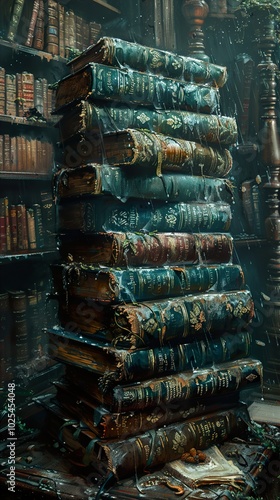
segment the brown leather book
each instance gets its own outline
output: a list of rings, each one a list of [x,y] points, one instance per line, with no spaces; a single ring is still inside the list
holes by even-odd
[[[59,36],[59,40],[58,42],[59,48],[59,56],[63,58],[65,57],[65,10],[64,6],[59,3],[58,6],[58,12],[59,10],[58,16],[59,31],[58,29]]]
[[[29,359],[28,338],[27,304],[27,299],[25,291],[9,291],[10,300],[12,316],[12,328],[13,350],[13,358],[15,366],[25,363]]]
[[[6,223],[5,208],[5,202],[4,198],[0,198],[0,254],[6,254],[7,250],[6,227]]]
[[[27,211],[27,221],[28,239],[29,247],[32,251],[33,250],[37,248],[36,236],[35,225],[34,211],[32,208],[28,208]]]
[[[38,16],[40,4],[40,0],[34,0],[33,4],[33,8],[29,26],[27,36],[25,43],[26,46],[31,47],[32,47],[35,32],[35,28]]]
[[[44,0],[39,0],[39,7],[35,28],[34,38],[33,41],[33,47],[38,50],[43,50],[44,46],[44,37],[45,17],[44,4]]]
[[[12,204],[11,206],[10,204],[10,220],[11,234],[12,252],[15,253],[18,251],[18,238],[17,219],[17,212],[16,205]]]
[[[5,133],[4,138],[4,171],[9,172],[11,169],[11,139],[9,135]]]
[[[21,73],[17,73],[16,76],[16,102],[17,116],[21,116],[20,117],[24,116],[23,96],[22,79],[22,75]]]
[[[59,55],[59,20],[58,3],[54,0],[46,0],[45,4],[46,8],[46,14],[45,37],[45,45],[44,47],[46,51],[54,55]]]
[[[6,113],[7,115],[16,116],[17,111],[16,106],[16,100],[17,96],[16,89],[16,75],[12,74],[7,74],[6,72]]]
[[[34,108],[34,75],[31,73],[27,72],[23,72],[22,75],[22,82],[23,104],[23,111],[24,115],[28,113],[30,110],[30,108]]]
[[[0,172],[4,170],[4,136],[2,135],[0,135]]]
[[[5,100],[6,92],[6,73],[5,68],[1,67],[0,68],[0,114],[6,114],[6,98]]]
[[[12,247],[11,236],[11,232],[9,206],[9,202],[8,197],[5,197],[4,200],[5,214],[5,218],[6,238],[6,243],[7,253],[11,253]]]
[[[29,245],[28,244],[28,238],[27,223],[26,208],[25,204],[19,204],[17,205],[16,206],[17,216],[17,220],[18,242],[18,250],[21,251],[28,250]]]
[[[17,139],[16,137],[12,137],[10,138],[11,144],[11,164],[10,169],[12,172],[16,172],[17,170]]]

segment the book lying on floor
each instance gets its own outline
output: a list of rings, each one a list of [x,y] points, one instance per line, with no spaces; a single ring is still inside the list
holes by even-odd
[[[140,472],[154,467],[163,466],[166,462],[179,459],[192,448],[201,450],[235,437],[243,438],[247,430],[249,419],[246,405],[240,405],[224,411],[219,411],[176,423],[120,440],[104,441],[97,439],[95,434],[87,428],[79,428],[79,422],[75,423],[70,419],[66,417],[64,412],[60,411],[52,405],[49,409],[49,419],[48,428],[50,432],[56,439],[60,439],[66,447],[76,451],[80,456],[83,463],[88,465],[92,462],[106,464],[108,470],[112,472],[118,478],[134,476],[135,472]]]
[[[107,343],[95,341],[89,337],[69,332],[58,326],[48,330],[50,340],[49,351],[52,358],[70,365],[83,368],[99,375],[100,388],[104,391],[110,386],[119,382],[143,380],[158,376],[167,375],[183,371],[202,368],[208,365],[244,358],[250,355],[252,342],[251,333],[245,332],[232,334],[227,332],[217,339],[204,338],[205,340],[171,346],[129,350],[118,349]]]
[[[88,266],[78,263],[70,264],[52,264],[53,285],[56,292],[63,293],[81,298],[89,298],[105,304],[123,302],[133,302],[179,296],[211,290],[217,292],[239,290],[243,288],[245,283],[243,271],[239,265],[195,266],[144,268],[117,269]]]
[[[164,109],[158,110],[142,106],[111,105],[105,104],[100,105],[87,101],[82,100],[76,104],[71,106],[63,115],[57,124],[60,134],[60,141],[63,142],[75,139],[77,140],[79,136],[90,140],[91,134],[97,133],[114,132],[128,128],[139,129],[144,129],[177,138],[208,144],[216,144],[220,146],[228,146],[236,143],[238,135],[237,130],[237,124],[235,118],[224,116],[220,116],[173,109],[167,110]]]
[[[86,138],[80,141],[73,141],[64,148],[64,161],[66,166],[72,168],[85,163],[96,162],[116,166],[128,166],[136,172],[144,167],[148,172],[160,175],[163,171],[200,176],[223,177],[229,173],[232,167],[232,156],[228,149],[208,146],[195,142],[179,139],[145,130],[135,129],[128,129],[111,133],[94,135],[91,141]]]
[[[116,267],[135,267],[139,266],[152,267],[177,264],[181,265],[192,264],[218,264],[227,263],[232,259],[233,241],[231,234],[221,233],[172,233],[140,234],[128,232],[108,233],[95,234],[86,236],[81,234],[66,236],[60,236],[60,253],[63,259],[70,262],[77,261],[87,264],[106,265]]]
[[[222,401],[220,397],[213,396],[206,398],[194,399],[190,401],[184,401],[167,405],[159,404],[153,408],[147,408],[133,411],[129,410],[125,411],[117,410],[113,412],[87,395],[83,393],[82,389],[74,386],[71,381],[71,385],[59,381],[55,385],[57,392],[56,397],[52,402],[59,407],[71,418],[81,422],[81,426],[87,426],[97,436],[102,439],[118,439],[148,431],[153,429],[208,413],[224,410],[231,408],[238,403],[238,393],[232,393],[228,396],[224,395]]]
[[[95,63],[90,63],[82,69],[71,75],[66,76],[58,82],[55,98],[55,113],[63,114],[68,104],[73,104],[78,100],[82,99],[126,102],[130,104],[140,104],[146,106],[151,106],[157,109],[183,109],[198,112],[211,113],[216,114],[219,110],[219,90],[206,84],[189,83],[133,70],[121,69]]]
[[[171,375],[166,375],[139,382],[121,384],[111,387],[105,393],[100,390],[95,375],[88,371],[72,366],[66,365],[65,376],[72,391],[78,394],[82,391],[86,395],[88,401],[94,400],[105,406],[109,410],[115,412],[126,412],[131,411],[135,412],[150,408],[157,408],[159,413],[164,409],[181,409],[187,403],[193,405],[196,398],[210,399],[216,395],[220,403],[226,400],[225,396],[234,397],[234,393],[245,387],[260,385],[263,378],[263,368],[261,362],[250,358],[246,358],[192,371],[186,371]]]
[[[212,202],[221,201],[229,203],[233,202],[233,186],[229,180],[224,179],[194,176],[188,176],[184,174],[175,174],[165,173],[160,176],[144,171],[138,171],[136,172],[126,168],[109,166],[102,164],[89,164],[75,168],[63,168],[55,174],[54,182],[57,198],[61,199],[92,195],[110,194],[116,198],[124,202],[131,198],[138,198],[151,200],[156,199],[171,202],[192,202],[205,201]]]
[[[227,72],[226,67],[203,61],[189,57],[179,55],[166,51],[146,46],[141,44],[110,37],[102,37],[95,44],[91,45],[77,57],[71,60],[68,64],[74,73],[90,62],[95,62],[108,65],[116,66],[122,68],[126,66],[142,72],[148,71],[150,73],[157,74],[173,78],[183,79],[187,81],[206,82],[221,87],[227,82]]]
[[[70,323],[72,332],[83,333],[99,341],[106,342],[110,341],[113,345],[123,349],[131,349],[182,343],[202,338],[206,333],[217,334],[228,330],[230,332],[249,330],[254,311],[253,302],[250,291],[217,292],[154,300],[114,305],[107,305],[87,297],[76,297],[61,291],[59,295],[59,321],[67,329]]]
[[[227,232],[230,227],[232,215],[230,205],[222,202],[208,203],[168,203],[155,200],[152,204],[149,200],[131,199],[124,203],[111,197],[84,197],[78,200],[67,200],[61,201],[58,207],[58,223],[60,232],[77,231],[88,234],[99,232],[116,232],[120,231],[127,232],[189,232]]]
[[[169,474],[173,477],[177,478],[185,484],[193,489],[206,484],[227,484],[236,485],[239,483],[246,484],[246,476],[233,462],[226,459],[220,451],[218,447],[215,445],[207,449],[205,453],[206,457],[205,462],[193,463],[195,464],[188,463],[182,459],[169,462],[164,466],[161,472]]]

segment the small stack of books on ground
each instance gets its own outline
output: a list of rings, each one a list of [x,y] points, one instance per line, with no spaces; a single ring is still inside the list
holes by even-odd
[[[246,432],[248,419],[246,405],[239,405],[239,390],[248,384],[261,383],[263,365],[250,357],[252,340],[250,326],[254,311],[252,296],[245,284],[241,267],[232,262],[233,243],[230,235],[232,186],[225,177],[231,169],[232,161],[228,147],[235,142],[237,135],[235,119],[219,115],[219,87],[226,82],[226,70],[222,67],[116,39],[104,38],[71,63],[73,73],[59,82],[56,94],[56,112],[63,115],[59,123],[64,153],[64,163],[55,178],[62,262],[53,265],[54,288],[59,298],[59,325],[49,329],[51,356],[67,365],[65,378],[57,383],[57,397],[51,408],[50,432],[57,438],[59,428],[63,439],[85,465],[93,461],[97,468],[103,466],[118,478],[127,477],[181,458],[193,448],[203,449]]]

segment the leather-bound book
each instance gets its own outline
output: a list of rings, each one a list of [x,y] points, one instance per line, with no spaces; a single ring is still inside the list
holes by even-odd
[[[0,172],[4,170],[4,136],[2,135],[0,135]]]
[[[6,239],[6,247],[7,253],[11,253],[12,247],[11,234],[10,215],[9,206],[9,202],[8,197],[5,197],[4,199],[5,219]]]
[[[82,51],[86,49],[90,44],[90,28],[88,20],[82,19]]]
[[[230,234],[222,233],[169,233],[145,234],[125,233],[119,232],[117,233],[99,233],[89,236],[78,235],[76,238],[64,236],[60,237],[60,253],[65,260],[82,262],[86,264],[105,265],[116,267],[138,266],[155,267],[160,265],[189,264],[216,264],[229,262],[232,256],[233,246],[233,241]]]
[[[43,80],[39,78],[40,79],[35,79],[34,84],[34,106],[37,110],[42,116],[46,117],[46,115],[44,115],[44,104],[43,85]]]
[[[100,105],[82,100],[75,105],[70,107],[61,118],[58,125],[60,132],[61,141],[64,142],[71,138],[71,145],[74,138],[79,137],[84,137],[89,140],[92,133],[101,131],[103,133],[116,131],[129,128],[144,129],[177,138],[208,144],[217,144],[223,146],[231,145],[237,141],[237,124],[235,118],[230,117],[184,111],[175,109],[158,111],[141,106],[137,107],[110,105]]]
[[[34,212],[35,228],[36,240],[37,244],[37,248],[44,248],[45,244],[44,239],[44,228],[42,218],[42,210],[40,205],[35,203],[32,207]]]
[[[27,223],[26,208],[25,204],[18,204],[17,206],[16,204],[17,220],[18,242],[18,249],[19,251],[28,250],[28,236]]]
[[[11,137],[10,140],[10,148],[11,146],[10,155],[10,169],[12,172],[16,172],[18,168],[17,165],[18,161],[17,160],[17,138],[15,137]]]
[[[243,288],[245,283],[242,268],[238,265],[196,266],[161,267],[153,268],[136,268],[124,269],[100,268],[78,263],[71,264],[53,264],[52,269],[54,281],[54,286],[57,292],[67,291],[67,294],[81,298],[89,298],[105,304],[124,302],[136,302],[164,298],[183,296],[189,293],[196,293],[211,290],[220,291],[239,290]],[[221,298],[217,295],[217,302]],[[134,316],[128,312],[128,316]],[[163,305],[163,315],[165,309]]]
[[[34,211],[32,208],[28,208],[27,211],[27,223],[28,235],[29,249],[33,250],[37,248],[36,235],[35,226],[35,222]]]
[[[205,339],[182,344],[168,345],[153,348],[149,347],[136,349],[123,349],[114,347],[109,343],[95,341],[92,337],[67,331],[58,326],[48,330],[51,357],[63,363],[85,369],[98,375],[101,390],[106,392],[107,388],[120,382],[135,382],[165,375],[169,375],[189,370],[198,369],[215,364],[248,357],[251,353],[252,339],[251,334],[246,331],[239,333],[226,333],[216,338],[205,337]]]
[[[44,37],[45,19],[44,0],[39,0],[39,9],[35,27],[34,39],[33,40],[33,47],[38,50],[43,50],[44,46]]]
[[[4,134],[4,169],[7,173],[8,172],[11,170],[11,140],[10,135],[6,134]]]
[[[0,198],[0,254],[6,254],[7,250],[6,227],[6,223],[5,208],[5,200],[4,198]]]
[[[13,7],[10,20],[8,32],[7,36],[8,40],[13,41],[15,40],[16,34],[18,29],[21,16],[24,5],[24,0],[14,0],[13,5]]]
[[[76,48],[76,34],[75,15],[72,9],[68,11],[66,11],[65,16],[65,32],[66,36],[65,43],[65,54],[66,58],[72,57],[71,56],[71,51]]]
[[[42,84],[42,88],[43,104],[43,117],[47,119],[49,111],[48,104],[48,83],[46,79],[44,78],[41,79]]]
[[[16,110],[17,116],[21,116],[20,117],[24,116],[23,96],[22,79],[22,75],[21,73],[17,73],[16,76]]]
[[[5,68],[1,67],[0,68],[0,114],[6,114],[6,73]]]
[[[23,72],[22,75],[22,82],[23,104],[23,114],[28,113],[31,108],[34,108],[34,75],[31,73],[27,72]]]
[[[232,157],[228,149],[206,146],[199,143],[138,129],[128,129],[121,131],[97,136],[91,142],[86,139],[77,144],[74,143],[65,148],[64,157],[65,165],[69,167],[91,162],[104,163],[109,165],[120,166],[128,165],[135,169],[145,168],[160,175],[162,172],[169,171],[194,175],[216,177],[224,177],[229,173],[232,167]]]
[[[215,113],[219,111],[219,92],[217,88],[211,87],[206,84],[187,83],[180,80],[176,80],[138,71],[115,68],[96,63],[91,63],[74,74],[64,77],[58,84],[56,92],[56,112],[61,113],[66,106],[80,99],[115,101],[152,106],[158,109],[183,109],[196,112]]]
[[[99,232],[137,232],[141,231],[150,232],[156,231],[161,232],[226,232],[230,229],[231,217],[230,205],[222,202],[208,203],[204,202],[194,203],[167,203],[155,200],[152,204],[147,200],[132,199],[124,203],[111,197],[103,196],[99,198],[91,197],[84,197],[80,200],[68,200],[60,203],[58,217],[59,231],[80,231],[87,234]]]
[[[106,441],[96,439],[96,434],[86,428],[77,430],[77,425],[67,419],[59,419],[58,424],[51,420],[48,426],[52,428],[52,433],[57,429],[56,439],[61,439],[72,450],[77,450],[82,464],[84,460],[97,464],[101,462],[104,466],[104,470],[112,472],[118,478],[133,477],[136,472],[140,473],[154,467],[162,466],[168,461],[179,459],[192,448],[199,449],[204,449],[231,439],[235,437],[244,438],[249,426],[250,421],[246,405],[239,405],[227,410],[219,411],[158,428],[154,432],[148,431],[131,437]]]
[[[101,24],[94,21],[90,21],[89,26],[89,42],[88,46],[93,44],[97,43],[98,39],[99,39],[102,28],[102,26]]]
[[[165,408],[181,408],[188,403],[192,405],[198,401],[214,397],[221,403],[224,397],[229,396],[234,397],[234,393],[246,387],[260,385],[263,380],[263,367],[261,361],[250,358],[220,364],[195,371],[187,371],[171,375],[163,376],[134,383],[119,384],[111,387],[105,393],[101,391],[94,375],[88,371],[80,368],[66,366],[65,376],[69,388],[78,393],[82,393],[88,401],[95,401],[112,412],[135,412],[149,408],[155,408],[159,412]]]
[[[232,392],[230,393],[230,397],[224,394],[222,400],[214,395],[210,398],[201,397],[196,399],[181,401],[178,399],[176,403],[166,404],[159,402],[152,408],[147,408],[125,411],[118,409],[111,411],[105,406],[94,399],[84,392],[81,387],[75,387],[75,383],[69,377],[69,383],[57,382],[54,384],[57,390],[57,394],[55,402],[61,408],[73,419],[80,420],[82,424],[87,426],[96,436],[102,439],[123,439],[129,436],[137,434],[162,427],[166,425],[188,419],[211,412],[224,410],[230,408],[238,402],[238,395]],[[80,376],[82,381],[85,375],[85,370],[73,370],[73,373]],[[143,385],[140,383],[139,388]],[[75,403],[79,400],[79,404]]]
[[[64,6],[59,3],[58,4],[58,17],[59,31],[58,29],[59,37],[58,43],[59,47],[59,56],[63,58],[65,57],[65,10]]]
[[[16,90],[16,75],[12,74],[7,74],[6,72],[6,113],[7,115],[16,116],[17,111],[16,106],[17,91]]]
[[[45,0],[46,23],[45,30],[45,44],[44,49],[48,52],[54,55],[59,55],[59,20],[58,3],[54,0]]]
[[[27,299],[25,291],[9,291],[10,300],[12,315],[12,328],[13,350],[13,360],[15,366],[25,363],[29,358],[28,333],[27,306]]]
[[[31,47],[32,47],[35,33],[35,28],[38,16],[40,5],[40,0],[34,0],[33,4],[33,8],[31,17],[28,29],[27,36],[25,43],[26,46]]]
[[[12,252],[15,253],[18,251],[18,238],[17,219],[17,212],[16,205],[12,204],[10,206],[10,218],[11,236]]]
[[[83,50],[83,36],[82,32],[83,28],[83,20],[80,16],[76,15],[75,16],[76,35],[76,47],[75,47],[77,51],[82,52]]]
[[[166,51],[115,38],[103,37],[95,44],[90,46],[79,56],[68,63],[72,71],[76,72],[87,64],[92,62],[119,67],[121,68],[125,66],[138,71],[162,75],[170,78],[181,79],[186,81],[203,82],[207,82],[221,87],[226,83],[227,77],[227,72],[225,67],[206,62],[189,57],[179,55]]]
[[[134,171],[119,167],[109,166],[102,164],[87,164],[87,165],[71,169],[61,169],[55,176],[54,181],[57,195],[59,199],[65,199],[90,195],[103,195],[110,194],[116,198],[126,202],[129,198],[154,199],[165,200],[169,202],[180,202],[203,201],[206,199],[210,202],[223,201],[231,204],[233,197],[233,191],[232,184],[226,179],[203,177],[180,174],[173,175],[167,172],[160,176],[145,170],[138,170]]]

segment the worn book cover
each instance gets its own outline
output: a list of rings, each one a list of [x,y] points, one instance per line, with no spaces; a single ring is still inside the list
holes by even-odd
[[[86,67],[71,75],[65,77],[59,81],[56,93],[55,111],[61,113],[67,105],[72,104],[78,100],[82,99],[127,102],[131,104],[139,104],[153,107],[157,109],[183,109],[198,112],[213,113],[217,113],[219,108],[219,90],[206,84],[188,83],[147,73],[111,67],[96,63],[90,63]]]
[[[252,340],[250,332],[234,333],[226,333],[217,338],[206,336],[204,340],[170,346],[126,350],[113,347],[110,343],[96,341],[85,335],[73,333],[57,326],[49,330],[50,346],[50,355],[57,360],[75,366],[86,369],[100,376],[100,386],[106,391],[107,386],[123,381],[137,381],[203,367],[232,360],[244,358],[250,355]]]
[[[154,109],[142,106],[133,106],[117,105],[113,103],[110,105],[102,103],[102,105],[88,101],[83,100],[68,108],[57,124],[59,128],[61,141],[64,142],[71,139],[71,144],[77,137],[82,136],[89,140],[91,136],[94,132],[113,132],[129,128],[138,129],[144,129],[173,137],[196,142],[208,144],[216,144],[220,146],[229,146],[237,141],[237,124],[235,118],[173,109],[168,110],[162,109]]]
[[[206,199],[210,202],[221,201],[231,203],[233,199],[233,187],[231,183],[228,179],[224,179],[194,176],[181,174],[177,173],[173,174],[167,172],[159,176],[151,172],[140,169],[132,170],[128,168],[109,166],[105,164],[89,164],[72,169],[68,168],[62,168],[54,175],[54,183],[57,199],[71,198],[89,195],[103,195],[109,194],[120,200],[126,202],[129,198],[154,199],[165,200],[169,202],[177,202],[203,201]]]
[[[189,57],[178,55],[174,53],[123,40],[116,38],[102,37],[95,44],[90,46],[80,55],[68,63],[72,71],[75,72],[83,67],[87,64],[92,62],[115,66],[122,68],[126,66],[142,72],[148,72],[165,76],[177,79],[181,78],[187,81],[203,82],[207,82],[213,85],[221,87],[226,83],[227,77],[227,71],[225,67],[203,61]],[[171,15],[169,11],[168,15]]]
[[[147,200],[131,199],[124,203],[113,198],[103,196],[101,197],[84,197],[79,200],[64,200],[58,207],[58,228],[60,232],[77,231],[87,234],[99,232],[157,232],[228,232],[231,222],[231,205],[222,202],[208,203],[204,202],[194,203],[168,203],[156,200],[152,203]]]
[[[102,163],[118,166],[130,166],[131,169],[135,170],[144,168],[159,175],[165,171],[194,175],[214,177],[224,177],[229,173],[232,167],[232,158],[229,150],[217,146],[213,148],[199,143],[178,139],[160,134],[138,129],[129,129],[112,133],[98,135],[91,141],[85,139],[77,144],[73,143],[65,148],[64,160],[67,167],[72,167],[91,162]]]
[[[228,263],[232,259],[233,245],[233,240],[231,235],[227,233],[161,233],[151,234],[126,232],[107,233],[102,232],[90,235],[60,235],[59,249],[62,257],[68,262],[77,261],[87,264],[104,265],[116,267],[137,267],[141,266],[152,267],[167,265],[216,264]]]

